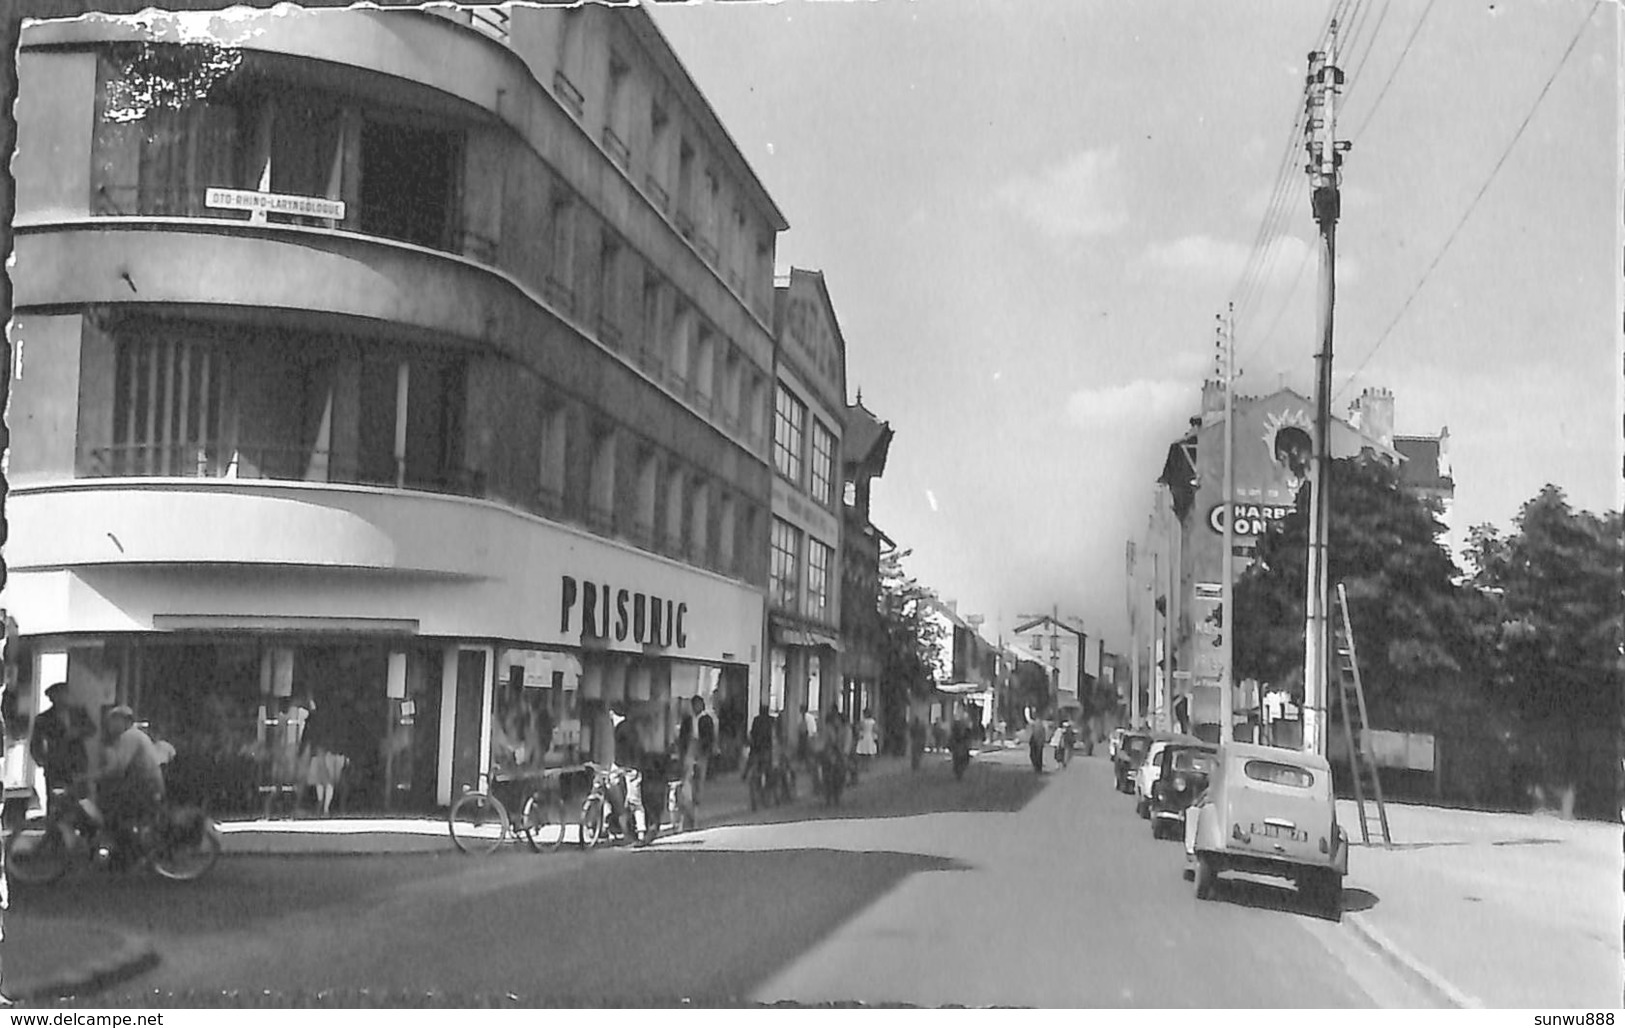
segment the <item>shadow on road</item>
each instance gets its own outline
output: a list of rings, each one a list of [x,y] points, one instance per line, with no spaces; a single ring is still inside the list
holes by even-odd
[[[352,1006],[718,1006],[745,1003],[753,990],[915,874],[965,869],[954,860],[913,854],[804,849],[755,853],[673,850],[646,850],[635,858],[596,861],[590,878],[572,875],[536,878],[481,897],[473,909],[459,909],[444,898],[393,910],[387,920],[362,917],[297,937],[300,945],[278,946],[274,965],[227,958],[182,982],[165,981],[163,967],[126,993],[94,1000],[121,1006],[347,1007]]]
[[[1310,902],[1292,886],[1276,879],[1228,876],[1220,879],[1216,896],[1219,901],[1260,909],[1280,911],[1320,919],[1329,919],[1323,910]],[[1348,913],[1364,911],[1374,908],[1380,900],[1376,895],[1364,889],[1344,888],[1342,895],[1342,911]]]

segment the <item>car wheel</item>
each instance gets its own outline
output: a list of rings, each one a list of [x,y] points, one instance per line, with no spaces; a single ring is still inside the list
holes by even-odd
[[[1195,895],[1198,900],[1212,900],[1215,896],[1217,881],[1217,870],[1213,858],[1207,854],[1198,854],[1194,877],[1195,885]]]
[[[1139,817],[1143,819],[1150,819],[1149,802],[1142,798],[1137,800],[1136,807],[1136,811]]]

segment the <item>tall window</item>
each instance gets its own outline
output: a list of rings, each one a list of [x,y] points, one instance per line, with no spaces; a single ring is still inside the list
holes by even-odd
[[[806,613],[811,617],[821,620],[827,619],[829,603],[829,570],[833,551],[830,547],[816,540],[809,540],[808,549],[807,604]]]
[[[606,121],[603,131],[603,142],[610,157],[625,169],[629,169],[629,151],[626,138],[625,119],[627,84],[631,72],[627,63],[617,55],[611,54],[608,65],[608,78],[606,92]]]
[[[619,323],[621,299],[621,268],[622,248],[618,240],[606,231],[602,236],[600,245],[598,325],[600,340],[612,348],[620,348],[621,336]]]
[[[561,406],[555,406],[543,411],[540,457],[538,501],[544,513],[556,514],[563,508],[567,446],[567,411]]]
[[[559,186],[556,191],[551,199],[549,212],[550,258],[546,284],[549,300],[568,315],[574,311],[574,198]]]
[[[807,406],[781,383],[776,394],[774,433],[774,460],[777,471],[793,482],[801,482],[803,442],[807,412]]]
[[[814,500],[826,506],[831,505],[833,498],[832,489],[835,441],[833,433],[815,417],[812,424],[811,490]]]
[[[792,610],[796,609],[800,582],[799,575],[799,554],[802,535],[801,531],[783,520],[775,518],[772,526],[770,599],[777,606]]]

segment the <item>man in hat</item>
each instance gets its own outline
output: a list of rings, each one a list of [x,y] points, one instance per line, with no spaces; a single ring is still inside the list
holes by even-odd
[[[95,733],[87,714],[69,700],[67,682],[56,682],[44,691],[51,705],[36,718],[30,741],[30,752],[35,762],[44,772],[48,793],[67,788],[88,770],[88,753],[85,742]]]
[[[104,717],[104,735],[106,742],[98,775],[97,799],[112,838],[121,842],[132,832],[155,816],[161,808],[164,792],[161,753],[145,732],[135,726],[135,717],[131,707],[120,705],[112,708]]]

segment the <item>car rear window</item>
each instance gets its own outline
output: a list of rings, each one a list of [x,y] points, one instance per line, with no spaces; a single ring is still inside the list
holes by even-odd
[[[1175,770],[1210,774],[1213,766],[1213,756],[1202,751],[1190,750],[1175,751],[1173,758],[1173,766]]]
[[[1144,752],[1149,746],[1149,740],[1140,736],[1139,738],[1130,738],[1125,741],[1124,745],[1132,752]]]
[[[1310,788],[1314,782],[1314,774],[1300,767],[1264,760],[1248,760],[1244,766],[1244,772],[1247,777],[1277,785],[1300,788]]]

